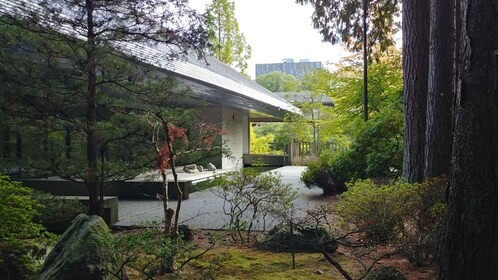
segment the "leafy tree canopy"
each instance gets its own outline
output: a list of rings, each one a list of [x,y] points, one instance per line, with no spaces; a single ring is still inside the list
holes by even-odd
[[[257,83],[270,91],[275,92],[296,92],[300,90],[300,81],[292,75],[281,72],[272,72],[267,74],[258,76],[256,79],[256,83]]]
[[[206,21],[209,33],[209,40],[210,44],[208,48],[209,53],[224,63],[234,68],[244,74],[248,66],[247,61],[251,56],[251,47],[246,41],[245,36],[240,32],[237,20],[234,13],[235,7],[234,2],[227,0],[212,0],[211,4],[207,8],[207,19]]]
[[[363,116],[363,98],[362,94],[363,86],[361,62],[355,58],[345,60],[341,63],[343,66],[332,74],[333,81],[330,95],[335,104],[335,109],[337,113],[336,125],[344,128],[347,133],[351,135],[364,125]],[[402,81],[401,56],[398,51],[391,52],[393,53],[382,56],[379,61],[371,63],[369,67],[369,109],[369,118],[373,117],[380,112],[387,110],[398,112],[402,112],[403,108],[402,97],[403,82]]]

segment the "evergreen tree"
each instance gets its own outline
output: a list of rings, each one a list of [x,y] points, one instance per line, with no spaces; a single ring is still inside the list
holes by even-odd
[[[403,1],[403,64],[404,104],[404,119],[405,117],[404,137],[403,177],[410,183],[421,182],[424,176],[425,152],[426,117],[428,82],[429,56],[429,0]]]
[[[314,10],[312,17],[314,27],[320,31],[324,41],[330,42],[334,44],[342,42],[350,49],[354,51],[358,51],[362,50],[363,34],[363,25],[362,20],[363,8],[363,1],[357,0],[327,0],[323,1],[311,0],[296,0],[297,3],[304,4],[309,4],[313,6]],[[393,35],[398,30],[398,24],[395,23],[396,16],[399,12],[399,0],[367,0],[368,11],[367,16],[367,23],[369,26],[367,34],[368,42],[368,53],[372,54],[372,47],[377,46],[383,51],[394,44]]]
[[[444,174],[449,175],[451,159],[451,146],[453,118],[454,84],[455,73],[454,68],[455,49],[454,30],[454,0],[431,0],[430,15],[431,13],[429,60],[426,131],[425,162],[424,177],[429,178],[439,176]]]
[[[456,99],[451,173],[448,191],[448,203],[438,268],[438,279],[489,279],[498,276],[498,208],[496,207],[498,199],[498,88],[497,84],[498,40],[498,4],[494,1],[479,0],[469,1],[461,1],[461,11],[457,16],[461,21],[458,45],[459,52],[458,65],[459,76]]]
[[[10,109],[19,108],[7,104],[24,105],[14,112],[18,116],[24,116],[48,135],[50,131],[56,131],[59,138],[63,130],[75,135],[70,139],[79,142],[65,146],[81,148],[81,157],[61,160],[60,151],[47,162],[47,169],[53,172],[59,172],[67,178],[84,182],[89,194],[89,214],[103,215],[103,186],[112,178],[123,177],[122,172],[113,172],[111,168],[117,163],[108,161],[112,144],[119,151],[124,152],[122,146],[118,144],[140,136],[141,125],[131,122],[126,113],[130,106],[134,106],[137,96],[141,97],[150,94],[160,94],[170,98],[174,84],[162,74],[146,69],[142,63],[167,63],[193,50],[200,55],[207,44],[207,33],[204,28],[204,18],[188,7],[188,1],[164,0],[149,2],[134,0],[129,1],[81,0],[58,0],[18,3],[15,17],[4,17],[2,22],[19,30],[10,33],[10,46],[3,51],[20,54],[25,63],[18,65],[14,59],[5,62],[3,70],[18,72],[10,76],[11,89],[24,89],[16,100],[7,90],[1,95],[9,101],[1,103]],[[140,53],[140,43],[147,45],[160,45],[164,51],[158,56],[149,56],[147,62],[137,58]],[[25,32],[29,37],[28,44],[17,41]],[[132,163],[141,152],[128,155],[128,161]],[[136,146],[137,141],[131,140],[130,146]],[[32,94],[34,98],[26,98],[26,94]]]

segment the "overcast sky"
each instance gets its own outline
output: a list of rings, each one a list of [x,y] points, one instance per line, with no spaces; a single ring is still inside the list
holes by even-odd
[[[341,56],[345,55],[344,50],[339,46],[333,46],[329,43],[322,43],[321,36],[312,26],[311,17],[313,11],[311,6],[303,6],[296,4],[294,0],[234,0],[235,4],[235,14],[239,24],[239,28],[252,48],[252,56],[249,62],[248,74],[255,78],[255,64],[264,63],[276,63],[280,62],[285,58],[293,58],[296,62],[300,59],[308,59],[311,61],[320,61],[325,64],[331,64],[339,62]],[[204,12],[206,6],[212,0],[189,0],[192,7]]]

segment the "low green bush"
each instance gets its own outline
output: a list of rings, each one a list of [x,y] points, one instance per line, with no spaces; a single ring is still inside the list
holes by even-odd
[[[379,184],[371,180],[360,180],[348,185],[348,190],[341,195],[337,207],[337,211],[347,226],[352,225],[356,228],[367,233],[371,240],[378,242],[389,241],[395,243],[399,252],[415,263],[420,264],[427,260],[429,260],[435,256],[438,238],[445,209],[445,194],[447,183],[446,177],[431,179],[419,184],[408,184],[398,180],[383,184]]]
[[[157,222],[145,223],[142,228],[120,233],[102,241],[106,243],[105,248],[108,249],[106,258],[119,265],[120,269],[112,272],[115,278],[120,279],[129,279],[122,268],[127,267],[126,271],[134,275],[140,279],[152,279],[158,276],[168,274],[175,279],[187,263],[198,258],[210,250],[218,240],[219,236],[214,234],[209,237],[209,242],[213,245],[201,250],[196,244],[185,240],[188,236],[182,235],[178,238],[173,238],[164,234],[163,225]],[[182,227],[181,233],[192,234],[186,232],[186,228]]]
[[[309,163],[307,168],[301,175],[301,179],[305,184],[309,188],[313,187],[317,187],[322,188],[325,195],[331,195],[341,193],[346,189],[345,182],[343,176],[341,176],[341,172],[334,168],[332,166],[335,159],[333,154],[327,153],[321,156],[316,162]]]
[[[47,230],[47,231],[59,234],[63,233],[75,217],[82,213],[86,213],[87,207],[85,206],[76,199],[66,199],[42,192],[35,192],[34,197],[35,200],[44,207],[39,210],[39,215],[38,220]]]
[[[329,253],[333,253],[337,250],[338,245],[331,233],[329,226],[320,224],[321,225],[305,224],[294,224],[291,231],[290,225],[277,225],[268,232],[264,240],[263,240],[257,244],[259,248],[270,250],[277,252],[321,252],[324,250]]]
[[[45,255],[47,245],[53,243],[54,237],[46,233],[43,226],[35,221],[38,215],[38,211],[44,207],[32,198],[33,193],[32,190],[22,186],[19,182],[12,181],[6,176],[0,175],[0,276],[5,277],[4,279],[26,279],[33,278],[36,272],[41,267],[40,259]]]
[[[350,147],[346,150],[334,152],[323,153],[318,161],[309,165],[307,170],[302,175],[302,181],[309,187],[313,186],[322,188],[325,195],[340,193],[345,190],[345,182],[369,178],[397,178],[400,174],[402,164],[403,142],[402,134],[403,128],[402,117],[399,113],[387,111],[389,113],[379,113],[368,122],[356,133]]]
[[[229,217],[229,221],[226,227],[231,234],[232,240],[243,243],[250,240],[251,232],[258,224],[264,227],[268,218],[272,217],[277,219],[286,215],[289,210],[293,207],[292,201],[297,197],[297,192],[288,184],[283,183],[280,173],[270,171],[261,173],[251,169],[245,169],[225,173],[211,181],[212,186],[214,186],[213,193],[223,199],[223,213]]]

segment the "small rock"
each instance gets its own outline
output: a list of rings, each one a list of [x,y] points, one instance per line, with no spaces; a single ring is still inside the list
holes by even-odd
[[[203,172],[204,169],[202,165],[197,165],[197,168],[199,172]]]
[[[190,164],[185,166],[184,166],[183,170],[187,173],[199,173],[199,170],[198,170],[196,165],[194,164]]]
[[[207,166],[206,170],[207,169],[209,171],[215,171],[217,169],[215,165],[211,163],[208,163]]]
[[[192,241],[193,239],[193,232],[188,225],[181,224],[183,225],[179,225],[178,228],[179,233],[180,233],[185,241]]]
[[[316,274],[321,275],[325,274],[324,273],[324,271],[319,269],[316,271]]]

